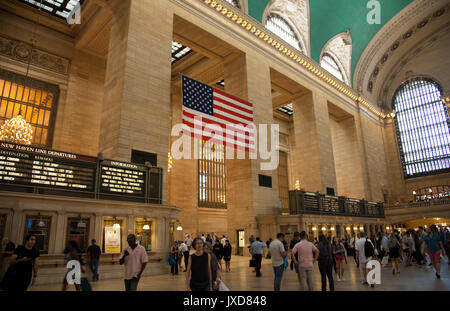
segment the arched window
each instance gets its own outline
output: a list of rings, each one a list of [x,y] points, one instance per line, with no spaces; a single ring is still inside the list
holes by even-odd
[[[240,8],[239,1],[237,0],[224,0],[231,4],[235,7]]]
[[[344,76],[342,72],[334,58],[328,54],[324,54],[320,62],[320,65],[325,69],[332,74],[337,78],[342,81],[345,82]]]
[[[393,99],[393,107],[396,116],[395,119],[398,139],[404,174],[406,178],[418,176],[445,172],[449,170],[450,166],[450,120],[446,106],[441,100],[442,88],[435,82],[426,78],[414,78],[404,83],[396,92]]]
[[[294,31],[283,18],[276,14],[271,13],[267,18],[265,25],[266,27],[285,41],[294,47],[301,51],[301,49],[298,38]]]

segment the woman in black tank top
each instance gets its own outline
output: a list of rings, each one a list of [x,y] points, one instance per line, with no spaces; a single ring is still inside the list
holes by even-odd
[[[196,252],[189,256],[186,278],[187,286],[187,290],[196,291],[209,291],[212,287],[211,260],[209,254],[203,252],[203,247],[204,241],[200,238],[196,238],[193,242]]]

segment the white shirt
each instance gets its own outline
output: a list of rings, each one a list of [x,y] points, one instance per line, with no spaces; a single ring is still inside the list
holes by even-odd
[[[286,251],[285,250],[283,243],[278,239],[276,239],[270,243],[269,250],[271,255],[272,263],[274,267],[278,267],[283,264],[284,264],[284,257],[282,257],[282,253]]]
[[[355,250],[359,251],[359,259],[360,263],[365,263],[369,261],[369,260],[365,255],[365,247],[366,238],[359,238],[355,243]],[[366,239],[372,244],[373,247],[373,244],[371,240],[370,239]]]
[[[184,243],[183,242],[180,246],[180,248],[179,248],[182,253],[183,251],[183,253],[189,250],[187,245]]]
[[[203,236],[201,236],[201,239],[204,241],[202,242],[206,242],[206,238]]]
[[[221,239],[221,242],[224,246],[226,243],[226,237],[225,237]]]
[[[190,247],[193,241],[192,238],[187,238],[186,240],[186,244],[189,248]]]

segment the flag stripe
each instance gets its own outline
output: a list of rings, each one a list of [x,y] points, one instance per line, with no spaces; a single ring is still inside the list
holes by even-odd
[[[253,112],[252,110],[246,109],[246,107],[233,103],[233,101],[228,100],[230,99],[220,97],[215,94],[214,93],[213,99],[218,102],[221,103],[222,103],[226,106],[232,107],[239,110],[237,112],[251,116],[252,116]],[[219,105],[221,104],[216,104]]]
[[[251,122],[254,120],[251,118],[246,116],[240,115],[242,114],[236,113],[236,112],[223,107],[215,104],[213,109],[216,115],[216,110],[219,110],[227,114],[238,118],[240,118],[235,120],[246,120],[247,122]]]
[[[242,104],[253,109],[253,105],[251,103],[244,101],[243,100],[238,98],[234,96],[221,91],[217,89],[213,88],[213,92],[217,93],[225,97],[225,98],[229,98],[229,99],[234,101],[239,104]]]

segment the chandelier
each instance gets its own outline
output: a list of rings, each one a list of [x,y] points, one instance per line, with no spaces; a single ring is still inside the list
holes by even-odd
[[[8,120],[1,125],[0,132],[0,141],[6,141],[14,143],[22,144],[27,145],[31,145],[32,139],[32,129],[31,125],[27,123],[20,113],[15,117]]]
[[[1,125],[0,130],[0,141],[7,141],[9,142],[27,145],[31,145],[32,139],[32,126],[25,121],[20,112],[17,116],[11,119],[6,121]],[[33,33],[31,40],[31,50],[28,57],[27,69],[26,71],[25,80],[28,80],[29,73],[34,47],[37,42],[36,36],[39,23],[39,17],[42,6],[42,0],[40,2],[39,10],[36,13],[36,18],[37,16]],[[22,103],[19,108],[22,109]]]

